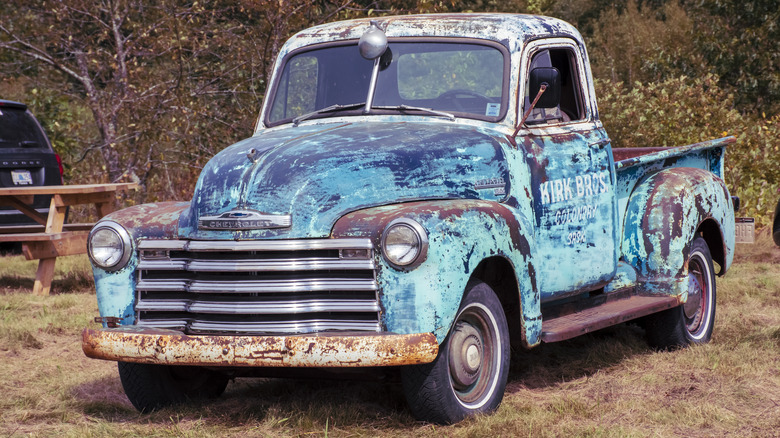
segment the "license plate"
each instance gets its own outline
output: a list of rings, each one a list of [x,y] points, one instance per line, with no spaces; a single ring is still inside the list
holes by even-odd
[[[12,180],[15,185],[32,185],[33,182],[30,171],[26,170],[14,170],[11,172],[12,176]]]
[[[755,218],[738,217],[736,220],[735,235],[736,239],[736,243],[744,243],[751,244],[755,243]]]

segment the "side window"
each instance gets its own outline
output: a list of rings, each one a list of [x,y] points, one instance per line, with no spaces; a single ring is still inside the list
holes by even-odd
[[[559,71],[561,80],[561,96],[560,105],[556,108],[534,109],[525,123],[529,124],[547,124],[566,123],[586,119],[586,114],[584,106],[584,97],[582,92],[576,55],[570,48],[546,48],[533,53],[528,71],[541,67],[554,67]],[[529,87],[526,82],[524,110],[530,106],[531,99],[528,95]]]

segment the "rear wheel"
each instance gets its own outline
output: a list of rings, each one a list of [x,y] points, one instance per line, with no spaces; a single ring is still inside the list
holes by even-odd
[[[686,303],[681,306],[648,316],[645,321],[645,325],[648,343],[657,348],[666,349],[672,349],[686,346],[692,344],[702,344],[710,341],[713,329],[716,304],[716,291],[714,269],[711,255],[705,240],[700,237],[696,237],[691,244],[688,259],[688,298]]]
[[[118,362],[118,368],[121,382],[125,392],[134,407],[142,412],[149,412],[169,405],[176,404],[191,400],[210,398],[216,398],[224,392],[229,379],[227,375],[201,367],[159,365]]]
[[[436,359],[429,364],[406,367],[402,369],[402,378],[405,394],[412,413],[420,420],[444,424],[454,423],[472,415],[494,411],[502,400],[507,379],[510,353],[507,322],[500,302],[491,288],[481,281],[469,284],[454,324]]]

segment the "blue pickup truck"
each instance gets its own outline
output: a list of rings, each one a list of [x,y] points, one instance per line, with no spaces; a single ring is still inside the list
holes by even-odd
[[[102,327],[84,329],[82,346],[88,357],[117,361],[123,388],[135,407],[145,412],[191,398],[219,396],[231,377],[285,375],[285,371],[397,368],[412,413],[421,420],[445,424],[495,410],[503,399],[512,348],[533,348],[632,320],[640,322],[654,348],[673,348],[710,341],[716,305],[715,276],[727,272],[734,252],[734,201],[724,183],[724,152],[732,137],[677,148],[613,149],[599,117],[586,48],[578,31],[565,22],[545,17],[508,14],[459,14],[387,17],[331,23],[301,31],[282,47],[253,136],[221,150],[202,170],[191,201],[138,205],[107,215],[91,230],[89,245]]]

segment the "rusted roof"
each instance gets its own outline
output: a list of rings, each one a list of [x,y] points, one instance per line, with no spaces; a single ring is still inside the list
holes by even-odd
[[[290,39],[282,51],[284,53],[312,43],[345,40],[357,40],[368,27],[371,20],[376,20],[389,38],[398,37],[459,37],[485,39],[500,42],[512,50],[527,41],[542,36],[569,36],[581,41],[579,33],[573,26],[561,20],[548,17],[518,14],[479,13],[467,14],[430,14],[378,17],[328,23],[303,30]]]

